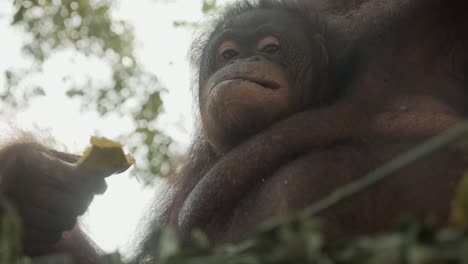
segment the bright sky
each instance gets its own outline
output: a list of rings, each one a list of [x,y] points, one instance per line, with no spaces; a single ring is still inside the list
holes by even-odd
[[[191,73],[187,60],[187,53],[192,37],[191,29],[183,27],[173,28],[173,20],[199,21],[204,18],[201,9],[201,0],[121,0],[114,13],[119,18],[125,19],[134,26],[137,43],[136,51],[146,68],[157,75],[162,85],[169,90],[164,95],[165,112],[160,119],[160,124],[167,129],[167,133],[184,146],[188,145],[192,128],[192,101],[190,89]],[[80,112],[80,102],[67,98],[64,94],[62,76],[72,73],[75,78],[89,74],[97,77],[106,76],[107,69],[101,62],[77,56],[71,52],[63,52],[55,55],[44,64],[44,74],[33,78],[29,81],[47,88],[47,96],[33,101],[27,110],[10,117],[3,117],[1,127],[7,125],[35,131],[48,130],[47,135],[53,136],[59,144],[65,146],[68,150],[80,153],[88,144],[89,136],[97,134],[112,138],[132,129],[130,123],[117,117],[101,118],[95,113]],[[143,188],[134,178],[129,178],[126,173],[108,178],[108,191],[102,196],[96,198],[87,213],[81,220],[85,229],[94,241],[107,253],[118,249],[127,256],[132,236],[139,225],[139,220],[148,206],[155,190]],[[4,83],[3,72],[6,68],[23,66],[30,62],[21,55],[20,47],[23,35],[16,29],[9,26],[12,10],[10,0],[0,0],[0,35],[2,40],[0,72],[0,83]],[[70,58],[74,58],[74,63],[70,63]],[[223,3],[229,0],[217,1]]]

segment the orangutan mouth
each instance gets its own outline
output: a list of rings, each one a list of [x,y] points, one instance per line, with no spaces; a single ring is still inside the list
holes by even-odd
[[[269,80],[260,79],[252,78],[244,78],[244,80],[254,83],[267,89],[274,90],[276,90],[280,88],[280,86],[277,82]]]

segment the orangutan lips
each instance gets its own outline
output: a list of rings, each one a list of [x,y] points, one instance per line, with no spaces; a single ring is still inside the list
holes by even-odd
[[[247,78],[243,78],[247,81],[253,82],[254,83],[267,89],[274,90],[276,90],[280,88],[280,85],[277,83],[273,81],[267,80],[255,79]]]

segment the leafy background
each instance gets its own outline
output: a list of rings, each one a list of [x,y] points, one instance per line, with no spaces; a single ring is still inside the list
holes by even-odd
[[[107,194],[96,198],[87,214],[80,220],[84,227],[100,245],[109,250],[118,247],[124,247],[125,236],[130,236],[141,214],[161,180],[179,164],[189,140],[191,117],[183,114],[190,111],[190,77],[187,71],[179,76],[177,71],[181,68],[186,51],[177,47],[190,45],[190,32],[197,28],[203,14],[216,6],[214,1],[156,0],[146,0],[136,3],[129,1],[0,1],[0,35],[5,41],[0,48],[0,56],[5,59],[0,65],[0,106],[2,137],[6,134],[2,126],[6,119],[10,119],[20,127],[33,132],[60,149],[80,154],[87,146],[90,135],[106,136],[122,142],[138,161],[135,170],[130,171],[134,177],[128,180],[127,175],[117,175],[108,179],[109,187]],[[142,9],[152,11],[158,16],[167,9],[173,17],[148,19],[151,13],[134,14]],[[182,93],[187,94],[177,102],[183,106],[185,112],[181,112],[173,102]],[[170,40],[180,38],[184,45],[176,44],[165,50]],[[182,5],[194,9],[187,12],[176,10]],[[121,232],[111,232],[112,225],[121,227]],[[175,79],[183,79],[182,85],[173,85]],[[114,219],[111,224],[105,224],[103,219]],[[161,58],[161,52],[172,53]],[[159,34],[151,35],[153,28]],[[146,25],[145,18],[152,23]],[[18,132],[13,127],[12,134]]]
[[[20,111],[28,106],[28,103],[36,97],[47,97],[47,88],[27,80],[43,73],[43,65],[57,53],[72,50],[80,55],[99,60],[109,68],[108,76],[101,77],[89,76],[79,80],[74,79],[72,75],[63,77],[63,93],[80,101],[83,111],[95,111],[102,116],[118,114],[131,120],[133,131],[120,136],[120,140],[134,153],[139,153],[138,159],[140,164],[134,173],[146,184],[151,184],[154,176],[166,176],[176,166],[181,154],[174,151],[172,138],[155,123],[163,110],[163,103],[160,95],[167,90],[158,81],[157,74],[145,68],[135,54],[136,45],[134,37],[134,28],[128,22],[113,18],[112,9],[117,2],[109,0],[92,1],[88,0],[14,0],[14,11],[11,21],[11,25],[20,29],[25,33],[22,49],[29,62],[28,66],[4,70],[5,83],[0,90],[1,105],[0,111],[3,115]],[[214,0],[205,0],[201,6],[203,13],[211,13],[217,6]],[[197,22],[174,21],[174,27],[198,27]]]

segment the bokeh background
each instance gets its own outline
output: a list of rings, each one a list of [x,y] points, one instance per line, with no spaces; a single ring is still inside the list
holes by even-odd
[[[9,140],[23,130],[31,132],[44,142],[61,150],[79,154],[87,147],[90,135],[98,135],[121,141],[137,160],[137,168],[108,178],[109,191],[95,199],[88,211],[80,220],[85,231],[106,253],[118,250],[124,255],[128,255],[132,249],[133,237],[142,227],[141,219],[147,211],[165,177],[179,165],[190,142],[194,121],[192,91],[196,69],[191,68],[188,58],[188,53],[194,36],[203,28],[203,22],[230,0],[60,0],[0,0],[0,124],[2,140]]]

